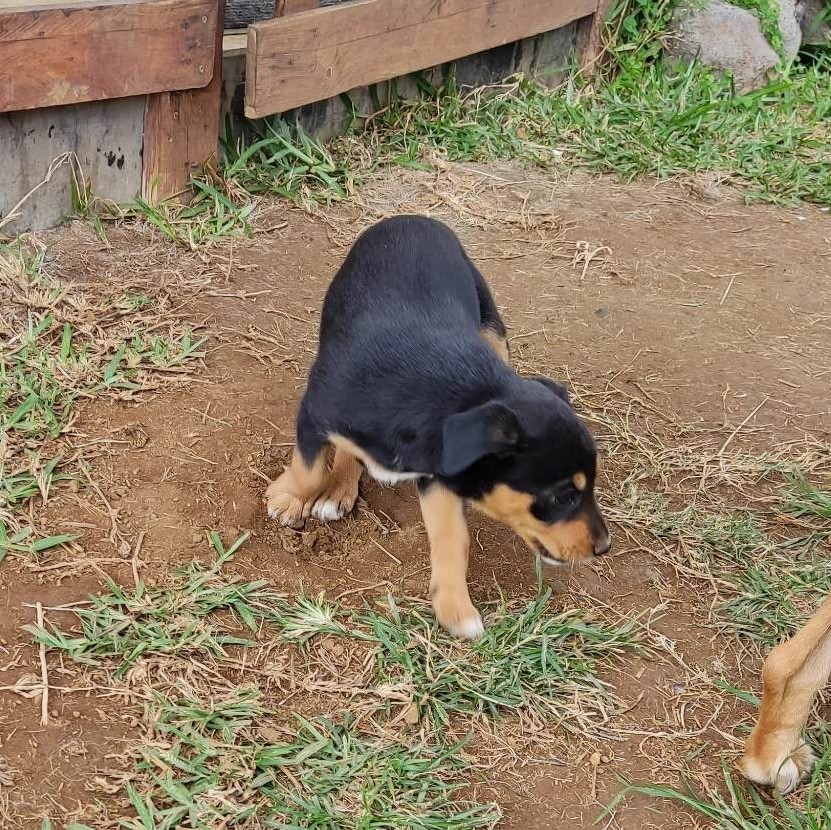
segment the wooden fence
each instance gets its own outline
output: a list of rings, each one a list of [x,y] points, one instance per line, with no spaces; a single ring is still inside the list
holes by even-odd
[[[216,152],[219,123],[225,0],[0,0],[0,125],[19,123],[1,115],[89,102],[141,97],[144,101],[140,188],[145,198],[163,199],[185,191],[190,177]],[[580,21],[582,61],[591,64],[597,51],[599,20],[609,0],[352,0],[333,4],[328,0],[274,0],[274,17],[248,26],[246,46],[245,115],[254,118],[267,116],[337,95],[348,90],[410,73]],[[24,159],[5,158],[4,165],[24,163]]]

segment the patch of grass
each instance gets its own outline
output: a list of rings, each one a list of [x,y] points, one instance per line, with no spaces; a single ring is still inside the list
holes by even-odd
[[[525,79],[461,97],[452,82],[429,98],[414,102],[398,102],[372,121],[372,142],[387,160],[408,165],[429,164],[429,152],[439,151],[452,161],[477,161],[508,157],[544,166],[565,162],[630,180],[644,173],[662,178],[706,172],[743,188],[748,199],[789,202],[801,199],[831,205],[831,173],[824,161],[831,149],[827,123],[831,108],[831,99],[826,95],[831,71],[825,62],[809,67],[797,67],[787,76],[764,89],[743,95],[734,94],[728,79],[719,78],[696,64],[673,74],[659,64],[648,64],[592,86],[575,84],[553,91]]]
[[[315,828],[319,830],[389,830],[406,827],[421,830],[468,830],[494,826],[500,815],[495,805],[465,801],[458,798],[459,776],[469,767],[458,746],[436,747],[421,743],[398,745],[360,735],[347,716],[340,725],[325,719],[298,719],[295,730],[280,730],[287,738],[281,740],[255,688],[240,689],[225,699],[207,701],[156,696],[150,718],[154,740],[135,751],[136,766],[123,787],[130,812],[119,819],[119,826],[127,830],[162,830],[169,827],[196,830],[219,827],[262,828]]]
[[[186,206],[174,200],[156,203],[137,198],[133,206],[120,214],[119,218],[130,216],[142,218],[156,228],[170,240],[191,250],[210,245],[231,236],[247,236],[251,233],[250,218],[255,206],[249,203],[241,204],[229,195],[223,192],[208,179],[195,178],[190,182],[195,195]]]
[[[800,518],[813,518],[822,520],[831,521],[831,491],[819,490],[802,478],[791,476],[790,480],[791,490],[783,508],[788,513]]]
[[[438,731],[449,725],[453,714],[486,714],[495,718],[508,711],[531,714],[549,724],[585,731],[601,731],[607,707],[613,708],[613,693],[595,676],[600,665],[610,665],[638,648],[637,621],[630,620],[616,626],[587,621],[580,611],[552,612],[549,590],[523,608],[501,606],[489,619],[484,638],[467,646],[436,630],[434,622],[415,609],[403,611],[390,599],[390,615],[367,612],[363,617],[380,645],[375,657],[378,676],[382,683],[405,691]]]
[[[75,636],[53,626],[45,628],[33,624],[26,627],[38,643],[63,652],[78,663],[98,665],[105,660],[119,660],[114,676],[121,677],[142,657],[165,654],[185,656],[199,654],[224,655],[226,647],[251,645],[251,640],[228,633],[228,626],[221,626],[210,616],[219,611],[229,612],[251,631],[256,631],[263,614],[256,612],[252,602],[259,601],[276,602],[278,598],[265,590],[265,583],[231,580],[220,574],[221,568],[247,539],[249,534],[242,535],[228,550],[224,549],[218,534],[211,536],[218,555],[210,567],[194,561],[183,571],[170,588],[148,588],[140,582],[131,593],[111,581],[107,584],[108,592],[90,596],[89,607],[75,609],[75,613],[81,625],[81,632]]]
[[[39,495],[45,502],[52,487],[73,477],[64,460],[73,453],[58,442],[70,429],[80,401],[103,395],[127,395],[168,383],[202,355],[203,338],[197,338],[185,323],[168,317],[157,292],[105,285],[72,283],[52,277],[45,266],[45,248],[22,241],[0,247],[0,560],[7,554],[32,555],[71,540],[67,535],[40,536],[20,518],[30,500]]]
[[[229,237],[250,236],[251,219],[256,207],[256,197],[266,193],[278,195],[310,208],[316,203],[345,199],[352,189],[353,173],[347,159],[337,159],[324,143],[308,135],[300,126],[292,125],[278,119],[249,123],[237,138],[229,127],[223,140],[224,159],[218,169],[207,169],[204,174],[190,181],[194,196],[187,204],[174,200],[159,202],[137,198],[132,206],[113,211],[110,205],[98,218],[110,219],[139,218],[153,226],[172,242],[192,250],[213,245]],[[96,216],[87,205],[84,216]]]
[[[390,597],[384,614],[372,608],[345,609],[320,597],[290,600],[269,589],[264,581],[246,582],[226,577],[221,570],[247,538],[244,534],[226,551],[215,532],[212,536],[217,555],[210,567],[194,561],[167,587],[147,588],[141,583],[131,593],[111,582],[106,593],[92,596],[87,607],[73,609],[82,629],[75,635],[56,627],[27,626],[37,642],[64,653],[76,662],[93,665],[116,661],[115,675],[122,678],[138,660],[152,655],[223,656],[228,646],[252,646],[252,640],[232,634],[228,619],[216,616],[222,611],[254,633],[264,624],[274,627],[283,640],[305,647],[316,636],[357,640],[373,651],[367,674],[352,691],[378,701],[380,688],[395,692],[380,695],[381,707],[411,703],[438,734],[449,727],[452,715],[498,715],[510,711],[569,729],[598,732],[614,704],[614,695],[596,676],[597,668],[639,648],[637,622],[631,619],[616,626],[588,621],[579,611],[551,612],[549,591],[522,608],[499,607],[492,613],[485,637],[475,644],[462,644],[438,629],[434,620],[417,607],[403,608]]]
[[[808,782],[797,792],[788,796],[762,794],[754,787],[735,777],[727,766],[723,767],[724,791],[714,788],[703,794],[688,789],[683,791],[664,786],[650,785],[629,785],[624,788],[607,808],[606,813],[610,812],[623,800],[633,794],[676,802],[706,820],[710,826],[719,830],[827,830],[831,825],[831,743],[827,729],[821,736],[817,763]]]
[[[345,199],[352,189],[353,173],[345,159],[337,159],[324,143],[311,137],[298,125],[291,125],[279,119],[251,123],[242,136],[235,139],[229,129],[223,142],[225,160],[222,171],[223,177],[250,194],[273,193],[304,205],[320,201],[330,202]]]
[[[831,526],[796,535],[780,533],[768,519],[750,510],[721,512],[691,506],[677,511],[670,510],[664,497],[635,491],[629,503],[631,512],[656,536],[678,541],[677,562],[710,584],[714,590],[716,623],[727,633],[770,647],[793,633],[831,589],[831,562],[822,550],[831,534]],[[800,501],[786,500],[786,508],[796,510],[795,504],[816,506],[816,497],[822,507],[822,494],[805,484]]]
[[[499,717],[508,711],[554,726],[598,733],[615,705],[614,693],[595,675],[600,665],[608,665],[641,648],[637,620],[627,620],[616,626],[587,620],[585,613],[575,610],[556,612],[551,607],[551,591],[546,591],[528,604],[502,604],[488,609],[486,635],[474,644],[462,643],[438,628],[431,614],[425,614],[417,604],[402,604],[388,595],[383,613],[372,608],[344,609],[321,598],[301,597],[290,603],[279,604],[266,613],[266,619],[276,625],[286,640],[307,644],[316,635],[350,638],[372,647],[371,672],[362,681],[364,695],[382,698],[382,708],[413,705],[419,717],[440,734],[450,725],[454,715]]]

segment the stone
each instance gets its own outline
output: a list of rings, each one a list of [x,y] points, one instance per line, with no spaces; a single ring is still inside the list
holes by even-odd
[[[796,6],[798,0],[779,0],[780,5],[779,28],[782,35],[785,57],[787,61],[792,61],[800,50],[803,40]]]
[[[764,86],[771,78],[781,59],[763,34],[760,22],[754,13],[722,0],[709,0],[704,6],[694,0],[688,0],[678,7],[673,15],[672,32],[665,49],[668,57],[688,62],[698,59],[704,64],[718,70],[731,73],[737,90],[744,92]],[[779,0],[781,9],[779,24],[782,35],[786,60],[793,60],[801,44],[801,34],[796,17],[795,0]]]

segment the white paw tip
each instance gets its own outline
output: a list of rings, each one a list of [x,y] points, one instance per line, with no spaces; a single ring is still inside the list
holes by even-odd
[[[793,791],[808,774],[813,764],[813,754],[804,746],[800,752],[800,764],[796,763],[792,757],[788,757],[775,764],[769,766],[745,755],[740,764],[741,770],[748,779],[760,786],[773,786],[783,794]]]
[[[280,512],[277,508],[272,507],[267,509],[268,515],[270,519],[275,520],[279,518]]]
[[[787,759],[778,769],[776,777],[776,788],[783,793],[789,793],[797,787],[802,779],[804,774],[791,759]]]
[[[316,502],[311,513],[321,521],[334,521],[342,518],[342,512],[339,506],[336,502],[329,500]]]
[[[479,639],[484,635],[485,629],[481,617],[477,613],[475,616],[459,622],[450,627],[450,631],[456,637],[467,640],[475,640]]]

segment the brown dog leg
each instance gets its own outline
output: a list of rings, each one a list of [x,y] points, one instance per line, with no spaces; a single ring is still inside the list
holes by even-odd
[[[444,628],[456,636],[465,639],[475,639],[485,633],[481,618],[471,602],[466,579],[469,547],[469,536],[464,514],[464,505],[461,499],[439,484],[432,484],[420,493],[420,504],[430,546],[431,568],[430,594],[437,619]]]
[[[831,595],[810,620],[795,636],[774,648],[767,657],[762,670],[763,692],[759,719],[747,741],[744,756],[740,763],[741,770],[753,782],[767,786],[775,786],[782,792],[792,791],[810,770],[814,759],[811,751],[801,736],[816,694],[827,682],[831,673]]]
[[[312,509],[312,515],[324,521],[332,521],[340,519],[352,511],[358,496],[359,484],[362,468],[358,460],[355,456],[341,448],[336,447],[332,467],[327,480]]]

